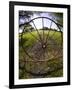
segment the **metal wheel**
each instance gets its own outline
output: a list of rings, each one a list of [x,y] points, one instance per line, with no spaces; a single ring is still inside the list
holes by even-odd
[[[61,32],[62,27],[61,25],[57,23],[53,20],[47,17],[39,17],[35,18],[31,20],[30,21],[25,23],[19,26],[21,27],[18,28],[22,28],[21,39],[21,45],[24,52],[24,61],[25,71],[30,74],[34,76],[32,77],[46,77],[44,76],[49,75],[49,73],[55,70],[52,66],[50,67],[48,63],[49,62],[52,60],[58,60],[56,59],[61,60],[63,57],[63,44],[62,46],[63,40],[63,35],[62,30]],[[32,25],[34,27],[33,31],[32,28],[30,28],[27,30],[28,36],[29,34],[32,38],[33,39],[29,39],[26,41],[24,37],[25,37],[26,31],[25,33],[26,29],[26,28],[28,25]],[[38,29],[35,24],[35,20],[39,20],[39,19],[43,21],[40,24],[42,25],[42,29]],[[45,27],[44,20],[47,20],[45,21],[50,22],[50,25],[49,25]],[[30,41],[32,42],[30,46],[25,46],[25,42],[30,42]],[[55,26],[56,24],[57,30],[52,28],[53,23]],[[63,66],[56,68],[58,69],[62,67]]]

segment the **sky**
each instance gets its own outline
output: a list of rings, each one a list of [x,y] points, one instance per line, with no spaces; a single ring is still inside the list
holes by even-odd
[[[44,26],[45,27],[46,27],[50,28],[51,22],[52,22],[52,27],[51,28],[56,29],[57,29],[57,27],[55,23],[54,23],[50,20],[49,20],[45,18],[43,18]],[[38,18],[40,19],[35,19],[34,22],[35,24],[38,29],[42,28],[42,18]],[[40,16],[35,14],[30,18],[32,19],[38,17],[47,17],[52,19],[52,17],[47,13],[43,13],[41,14],[40,15]]]
[[[30,19],[32,20],[33,19],[37,17],[47,17],[51,19],[53,19],[53,17],[47,12],[43,12],[39,14],[34,13],[31,17]],[[51,28],[56,29],[58,29],[57,25],[55,23],[48,19],[44,18],[43,19],[44,23],[44,27],[46,27],[50,28],[51,22],[52,24]],[[35,25],[37,29],[41,29],[43,27],[42,24],[42,18],[38,18],[38,19],[33,20]],[[25,23],[25,21],[22,17],[21,19],[20,17],[19,24],[21,24]],[[32,22],[30,23],[33,27],[34,28],[35,28]]]

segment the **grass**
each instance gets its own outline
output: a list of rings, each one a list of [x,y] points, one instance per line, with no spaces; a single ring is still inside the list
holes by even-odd
[[[37,40],[39,38],[37,31],[34,31],[30,33],[28,31],[27,33],[24,33],[24,35],[23,35],[23,42],[24,42],[24,46],[26,48],[26,47],[28,48],[28,47],[31,47]],[[61,43],[61,38],[60,37],[61,37],[61,35],[60,32],[51,31],[49,32],[47,30],[44,31],[44,36],[46,38],[47,34],[49,33],[49,37],[52,37],[53,39],[56,39],[56,42],[59,44]],[[42,35],[43,32],[42,31],[42,30],[38,32]],[[34,35],[32,36],[32,35]],[[54,33],[55,33],[55,34]],[[34,37],[33,37],[34,36]],[[37,39],[36,38],[37,38]]]
[[[34,71],[39,68],[40,69],[41,67],[41,70],[44,66],[45,68],[49,67],[51,72],[52,68],[54,70],[49,74],[44,77],[62,77],[63,75],[63,62],[62,58],[60,58],[46,62],[41,62],[41,63],[37,61],[36,63],[34,62],[29,62],[25,63],[24,60],[26,59],[23,59],[27,57],[27,56],[23,50],[22,46],[21,48],[21,43],[19,40],[19,63],[20,61],[19,66],[20,66],[19,69],[19,78],[22,79],[35,78],[37,78],[32,76],[32,75],[24,71],[26,70],[24,70],[25,66],[28,70]],[[37,31],[34,31],[30,33],[28,32],[23,34],[23,47],[26,49],[28,49],[38,42],[37,38],[38,40],[39,38]],[[49,38],[50,36],[52,40],[53,38],[57,44],[60,45],[61,43],[61,36],[60,32],[56,31],[57,32],[50,30],[52,31],[48,32],[46,29],[44,32],[45,37],[44,35],[45,39],[46,38],[48,34],[49,33]],[[41,36],[41,38],[43,38],[42,34],[43,36],[43,33],[41,29],[39,32]],[[21,38],[21,35],[19,35],[19,38]],[[61,67],[60,68],[60,69],[57,68]],[[37,77],[38,78],[38,75]]]

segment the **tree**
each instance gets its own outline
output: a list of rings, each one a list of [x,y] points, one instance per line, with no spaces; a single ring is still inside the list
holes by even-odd
[[[26,22],[28,22],[33,14],[33,12],[29,11],[19,11],[19,19],[21,19],[21,18]]]
[[[28,22],[27,24],[24,24],[24,32],[32,32],[34,28],[32,26],[32,24],[31,26]]]
[[[50,12],[52,13],[49,13],[57,23],[63,25],[63,13],[56,13]]]

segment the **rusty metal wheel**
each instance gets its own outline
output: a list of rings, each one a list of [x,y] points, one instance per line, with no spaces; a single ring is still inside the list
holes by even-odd
[[[24,52],[24,61],[25,71],[30,74],[34,76],[34,77],[36,76],[43,77],[49,74],[50,72],[55,70],[56,68],[51,67],[53,66],[50,67],[48,63],[49,62],[52,60],[57,60],[55,59],[61,60],[63,57],[63,33],[61,29],[62,29],[62,25],[61,25],[57,23],[53,20],[47,17],[39,17],[35,18],[31,20],[30,21],[23,24],[18,27],[22,29],[21,38],[21,45]],[[40,18],[42,21],[42,23],[39,23],[42,25],[42,29],[38,29],[35,24],[35,20],[39,20]],[[24,40],[26,39],[24,38],[26,33],[28,33],[28,35],[32,36],[32,40],[30,37],[28,40]],[[49,26],[45,26],[48,28],[45,28],[44,24],[44,20],[48,20],[46,21],[51,23],[50,24]],[[26,31],[28,32],[25,32],[26,28],[29,25],[33,25],[34,29],[32,31],[32,28],[30,28]],[[31,40],[33,41],[30,46],[26,46],[25,48],[25,42],[30,42]],[[57,29],[56,31],[56,29],[52,29],[52,24],[56,25]],[[63,66],[57,68],[58,69],[62,67]]]

